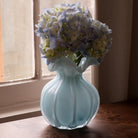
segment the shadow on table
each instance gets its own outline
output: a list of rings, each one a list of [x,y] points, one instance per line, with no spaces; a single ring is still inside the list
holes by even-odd
[[[49,126],[44,129],[42,133],[41,138],[102,138],[101,134],[100,133],[93,130],[92,128],[86,127],[74,130],[61,130],[53,127],[49,125]]]

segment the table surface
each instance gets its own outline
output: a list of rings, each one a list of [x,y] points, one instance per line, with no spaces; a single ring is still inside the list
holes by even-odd
[[[123,103],[109,104],[105,104],[101,105],[97,115],[96,116],[86,127],[80,129],[72,130],[60,130],[49,125],[45,121],[42,116],[25,119],[9,122],[0,124],[0,138],[138,138],[138,102],[136,103]]]

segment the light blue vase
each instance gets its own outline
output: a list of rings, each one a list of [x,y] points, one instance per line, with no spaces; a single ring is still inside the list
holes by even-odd
[[[49,124],[60,129],[74,129],[83,127],[87,125],[91,119],[93,119],[97,112],[99,108],[99,95],[95,87],[84,78],[82,74],[85,70],[90,64],[95,65],[99,64],[98,63],[94,58],[86,57],[88,58],[83,58],[78,66],[72,61],[67,58],[63,57],[59,59],[58,59],[53,63],[49,63],[48,67],[50,71],[55,71],[57,72],[57,76],[55,78],[45,85],[42,91],[41,98],[41,102],[40,104],[43,117],[47,120]]]

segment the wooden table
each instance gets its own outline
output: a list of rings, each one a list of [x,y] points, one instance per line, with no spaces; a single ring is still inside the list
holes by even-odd
[[[70,131],[57,129],[47,124],[45,120],[44,120],[42,116],[25,119],[9,122],[0,124],[0,138],[138,138],[138,102],[136,103],[125,103],[109,104],[105,104],[101,105],[98,113],[94,120],[91,121],[86,127],[79,129]]]

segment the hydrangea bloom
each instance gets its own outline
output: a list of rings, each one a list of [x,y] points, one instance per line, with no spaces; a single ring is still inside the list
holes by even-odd
[[[97,59],[99,63],[100,62],[101,62],[104,56],[108,51],[111,45],[111,29],[108,28],[108,26],[98,21],[92,19],[92,17],[88,9],[82,8],[81,8],[79,3],[75,4],[63,4],[59,5],[54,8],[50,9],[45,9],[42,15],[40,15],[40,19],[37,25],[36,26],[37,28],[36,33],[41,39],[42,37],[42,44],[40,44],[40,48],[42,53],[47,59],[49,62],[54,60],[63,56],[71,58],[74,62],[78,65],[80,61],[83,57],[90,56]]]

